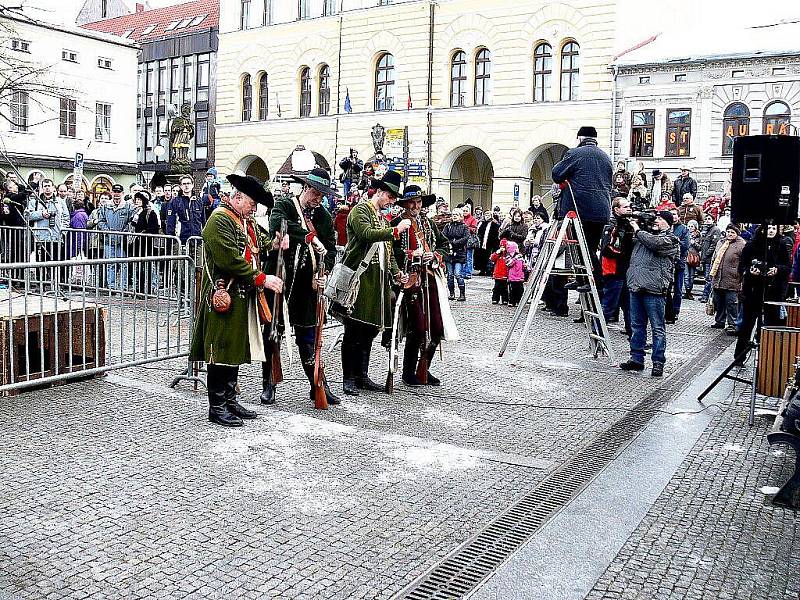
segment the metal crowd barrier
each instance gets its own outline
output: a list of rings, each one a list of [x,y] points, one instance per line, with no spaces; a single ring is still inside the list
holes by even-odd
[[[0,394],[53,382],[98,374],[106,371],[188,356],[193,323],[194,289],[181,274],[195,270],[189,256],[154,256],[141,257],[77,258],[70,260],[23,261],[0,263],[0,281],[5,289],[0,289]],[[190,318],[163,325],[162,318],[183,304],[190,306]],[[1,231],[0,241],[12,240],[13,234]]]

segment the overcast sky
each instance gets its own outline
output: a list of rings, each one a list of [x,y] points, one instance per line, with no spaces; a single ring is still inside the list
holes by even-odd
[[[732,29],[778,21],[782,19],[800,19],[800,2],[795,0],[679,0],[618,0],[620,14],[618,22],[618,52],[657,32],[678,28],[694,35],[724,36]],[[85,0],[0,0],[6,4],[19,2],[28,7],[42,9],[36,17],[52,22],[72,22]],[[154,8],[181,3],[187,0],[150,0],[150,6]],[[277,0],[281,2],[292,2],[296,0]],[[228,4],[236,7],[237,2]],[[128,1],[135,4],[135,0]]]

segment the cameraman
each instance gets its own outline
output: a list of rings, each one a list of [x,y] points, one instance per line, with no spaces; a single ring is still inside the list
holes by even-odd
[[[632,254],[634,230],[630,223],[632,211],[630,201],[623,197],[616,197],[612,204],[612,216],[609,223],[604,230],[600,245],[600,257],[603,279],[602,302],[604,317],[607,322],[613,322],[618,321],[620,308],[622,309],[625,327],[625,332],[630,338],[631,332],[629,313],[629,296],[626,281],[626,276]]]
[[[630,263],[627,273],[627,282],[630,293],[630,311],[632,334],[630,341],[630,359],[619,366],[624,371],[642,371],[644,367],[644,349],[647,338],[647,323],[651,325],[653,342],[652,355],[653,364],[651,374],[654,378],[663,376],[666,346],[665,311],[668,290],[674,274],[674,262],[679,249],[678,238],[672,233],[673,215],[668,210],[656,213],[652,233],[642,230],[636,220],[631,220],[630,224],[634,232],[634,245]]]
[[[743,365],[749,352],[748,345],[762,309],[764,310],[764,325],[776,325],[781,323],[780,307],[772,304],[762,304],[766,301],[781,301],[785,299],[785,290],[791,263],[791,252],[778,235],[778,225],[768,225],[765,230],[763,225],[757,229],[753,238],[747,243],[742,251],[738,270],[743,274],[741,295],[742,309],[742,318],[734,353],[736,365]]]

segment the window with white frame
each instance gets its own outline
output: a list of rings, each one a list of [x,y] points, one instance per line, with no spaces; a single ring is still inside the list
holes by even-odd
[[[65,137],[76,138],[77,105],[75,99],[67,98],[60,98],[59,125],[60,123],[60,135]]]
[[[111,140],[110,132],[111,126],[111,104],[96,102],[96,109],[95,140],[106,142],[110,142]]]
[[[11,96],[10,105],[10,111],[11,131],[24,132],[28,131],[29,96],[27,92],[23,91],[14,91]]]

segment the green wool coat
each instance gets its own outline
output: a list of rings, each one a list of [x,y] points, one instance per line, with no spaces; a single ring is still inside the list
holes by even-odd
[[[361,276],[359,292],[350,318],[385,329],[392,326],[391,299],[391,284],[399,270],[393,254],[393,229],[385,219],[379,215],[368,201],[357,203],[348,214],[347,229],[348,241],[342,263],[355,271],[374,242],[384,242],[387,269],[380,269],[379,252],[375,253],[369,266]]]
[[[200,297],[196,299],[199,306],[192,338],[190,354],[191,360],[204,361],[209,364],[238,365],[249,363],[251,359],[248,335],[248,303],[255,298],[254,280],[259,273],[243,256],[247,241],[246,235],[240,224],[224,210],[216,209],[211,214],[202,232],[205,260]],[[232,301],[231,310],[221,315],[213,311],[210,303],[214,280],[234,278],[229,290]],[[268,239],[253,222],[260,247],[268,247]]]
[[[280,230],[282,220],[287,220],[287,230],[290,240],[289,248],[283,252],[286,270],[286,286],[283,296],[288,299],[290,325],[304,327],[316,326],[317,291],[312,288],[312,280],[315,275],[310,255],[313,251],[304,240],[310,231],[305,229],[292,199],[286,198],[277,201],[270,215],[270,234],[274,237],[275,232]],[[328,251],[324,259],[326,270],[330,271],[333,267],[336,259],[335,236],[331,215],[324,206],[319,206],[312,213],[311,220],[319,239]],[[271,252],[267,272],[274,274],[276,267],[277,252]]]

